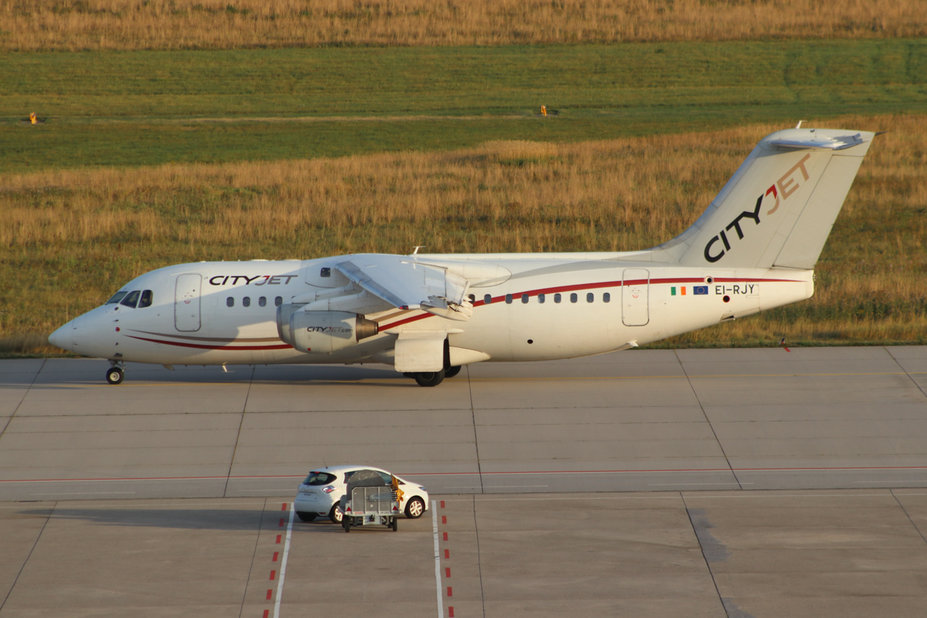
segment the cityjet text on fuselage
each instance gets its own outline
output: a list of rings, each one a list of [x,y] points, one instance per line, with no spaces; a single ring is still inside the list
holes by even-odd
[[[251,285],[255,286],[272,285],[288,285],[298,275],[256,275],[252,276],[244,275],[220,275],[209,277],[209,284],[214,286],[239,285]]]

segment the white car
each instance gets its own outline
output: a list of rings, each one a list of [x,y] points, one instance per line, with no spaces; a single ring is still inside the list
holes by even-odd
[[[322,467],[311,471],[300,485],[293,505],[297,515],[303,521],[313,521],[319,517],[328,517],[333,523],[341,523],[343,517],[338,503],[346,492],[348,480],[352,474],[360,470],[372,470],[382,475],[385,483],[390,483],[394,475],[387,471],[369,466],[344,466]],[[396,477],[401,493],[400,508],[407,518],[419,518],[429,509],[429,495],[423,486]]]

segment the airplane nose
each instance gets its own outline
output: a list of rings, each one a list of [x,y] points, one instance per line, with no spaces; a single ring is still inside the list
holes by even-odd
[[[69,350],[74,346],[73,335],[74,329],[72,320],[59,328],[49,335],[48,340],[50,344],[56,347]]]
[[[108,358],[114,354],[113,343],[113,319],[107,316],[105,307],[99,307],[71,320],[50,334],[48,338],[49,343],[55,346],[84,356]]]

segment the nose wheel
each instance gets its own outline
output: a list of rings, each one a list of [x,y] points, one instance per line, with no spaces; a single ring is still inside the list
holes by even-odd
[[[107,370],[106,375],[106,381],[110,384],[119,384],[123,381],[124,375],[124,371],[122,367],[117,365],[113,365]]]

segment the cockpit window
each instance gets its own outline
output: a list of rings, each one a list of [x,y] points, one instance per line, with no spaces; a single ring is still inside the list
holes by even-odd
[[[138,308],[142,308],[151,306],[153,299],[153,295],[151,290],[143,290],[141,293],[138,305]]]
[[[110,298],[105,304],[116,304],[120,302],[120,300],[128,294],[128,291],[119,291]]]
[[[135,308],[138,302],[140,294],[141,293],[137,290],[128,293],[123,299],[120,304],[128,307]]]

